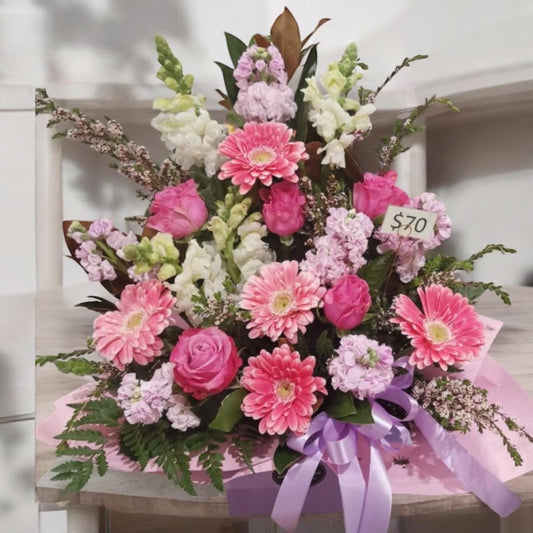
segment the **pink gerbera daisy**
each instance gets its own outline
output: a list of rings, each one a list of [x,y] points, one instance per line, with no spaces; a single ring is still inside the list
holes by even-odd
[[[420,298],[423,312],[418,309],[411,299],[404,295],[400,295],[396,298],[394,306],[397,316],[390,321],[399,324],[403,334],[410,338],[415,351],[410,355],[409,363],[421,369],[434,364],[439,364],[443,370],[447,370],[448,366],[468,362],[479,355],[484,342],[484,329],[473,307],[466,298],[441,285],[432,285],[426,288],[419,288],[417,292]]]
[[[292,343],[296,341],[297,331],[305,332],[307,324],[311,323],[314,318],[311,310],[319,306],[320,301],[326,290],[311,271],[302,272],[298,273],[298,261],[285,261],[281,263],[271,263],[263,266],[258,275],[251,276],[243,288],[240,307],[251,311],[252,319],[247,325],[250,339],[268,335],[275,342],[282,334]]]
[[[231,178],[234,185],[238,185],[240,194],[246,194],[258,179],[264,186],[271,186],[274,176],[295,183],[299,180],[296,172],[299,161],[305,160],[309,157],[302,142],[290,142],[293,131],[281,123],[246,123],[243,129],[237,129],[218,146],[219,153],[231,159],[222,165],[218,178],[222,180]]]
[[[267,433],[272,435],[285,433],[288,429],[299,435],[304,434],[309,425],[313,410],[313,405],[318,401],[315,392],[326,394],[324,378],[312,376],[316,360],[312,355],[301,361],[298,351],[291,351],[289,345],[285,344],[278,348],[274,348],[272,354],[262,349],[259,356],[249,358],[248,366],[244,368],[241,383],[250,393],[244,398],[241,407],[245,415],[256,420],[260,419],[259,428],[261,434]]]
[[[109,311],[95,319],[93,337],[96,344],[96,349],[119,370],[124,370],[125,365],[134,361],[142,365],[146,365],[162,352],[163,343],[158,336],[169,324],[169,320],[175,300],[170,291],[165,287],[156,279],[129,285],[122,292],[120,301],[116,305],[118,311]]]

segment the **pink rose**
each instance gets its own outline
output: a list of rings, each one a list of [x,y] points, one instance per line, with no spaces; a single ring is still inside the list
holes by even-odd
[[[168,187],[157,193],[150,207],[151,216],[148,219],[146,226],[162,232],[171,234],[175,239],[179,239],[196,231],[202,227],[208,217],[208,213],[204,200],[198,195],[194,180],[190,179],[185,182],[176,186]]]
[[[355,183],[353,190],[353,205],[357,212],[362,212],[372,219],[385,213],[389,205],[403,206],[409,204],[409,197],[405,192],[394,185],[396,178],[396,172],[390,171],[383,176],[370,173],[364,173],[364,181]]]
[[[368,283],[356,275],[352,274],[340,277],[326,293],[324,297],[324,312],[328,320],[339,329],[345,330],[349,330],[354,328],[361,323],[371,304]]]
[[[174,363],[174,379],[183,390],[199,400],[222,391],[230,385],[242,363],[233,339],[215,326],[203,329],[187,329],[180,336],[177,343],[171,353],[170,362]]]
[[[261,198],[264,202],[262,211],[266,226],[271,232],[281,236],[287,236],[291,235],[302,228],[304,224],[304,214],[305,196],[300,190],[297,184],[286,181],[282,181],[274,184],[268,189],[261,189],[260,194]]]

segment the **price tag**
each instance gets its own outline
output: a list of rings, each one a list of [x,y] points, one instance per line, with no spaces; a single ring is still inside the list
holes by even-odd
[[[381,229],[382,233],[394,234],[399,236],[425,240],[434,235],[434,227],[437,217],[436,213],[415,209],[391,205],[387,209]]]

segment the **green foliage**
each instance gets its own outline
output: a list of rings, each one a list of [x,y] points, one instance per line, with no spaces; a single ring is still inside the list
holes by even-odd
[[[243,416],[241,405],[242,401],[248,392],[242,388],[238,388],[226,396],[221,402],[220,407],[214,420],[208,425],[212,429],[228,433],[232,431],[235,425],[240,421]]]
[[[334,349],[334,345],[332,341],[328,335],[328,331],[324,330],[320,335],[317,340],[315,345],[316,353],[321,359],[329,359],[333,355]]]
[[[82,307],[100,313],[104,313],[108,311],[116,310],[115,304],[102,297],[92,295],[88,297],[93,299],[76,304],[75,307]]]
[[[113,398],[107,397],[96,399],[85,403],[83,407],[83,415],[79,418],[78,423],[79,425],[88,424],[102,424],[108,427],[116,427],[118,424],[118,420],[122,415],[122,411]]]
[[[84,487],[91,477],[93,470],[93,462],[89,460],[90,461],[68,461],[59,465],[52,469],[52,471],[58,473],[51,479],[54,481],[70,480],[65,488],[65,492],[78,492]]]
[[[406,119],[396,119],[393,128],[393,132],[391,136],[383,136],[376,150],[378,157],[379,174],[383,174],[389,170],[392,163],[396,156],[403,152],[407,151],[409,147],[403,144],[404,139],[426,128],[413,124],[421,116],[431,107],[436,104],[444,105],[454,112],[459,110],[453,105],[449,99],[434,95],[430,99],[426,98],[424,104],[416,107],[409,115]]]
[[[330,416],[344,422],[356,424],[370,424],[374,423],[371,407],[368,400],[360,401],[355,399],[351,393],[345,393],[339,390],[332,390],[328,396],[328,401],[326,411]]]
[[[318,57],[317,54],[317,44],[310,47],[308,56],[303,66],[298,86],[295,92],[295,102],[297,106],[297,111],[295,117],[288,125],[296,131],[295,140],[305,142],[307,135],[308,117],[307,119],[308,109],[308,103],[303,101],[304,96],[302,91],[307,85],[307,79],[315,74],[316,70]]]
[[[103,364],[80,357],[73,359],[69,359],[65,361],[59,360],[55,362],[55,364],[59,371],[80,376],[97,375],[101,373]]]
[[[459,271],[470,272],[474,269],[475,262],[490,253],[497,252],[504,254],[511,254],[516,253],[516,250],[508,248],[501,244],[490,244],[485,246],[482,250],[473,254],[467,260],[460,260],[452,256],[443,256],[439,254],[428,260],[425,265],[416,281],[419,284],[426,282],[436,275],[438,276],[444,274],[449,278],[446,284],[453,290],[468,298],[469,302],[473,303],[486,291],[490,291],[497,295],[506,305],[511,305],[510,296],[502,287],[491,282],[467,282],[459,280],[454,277],[454,273]]]
[[[395,76],[403,69],[409,67],[413,63],[420,60],[427,59],[429,56],[420,54],[414,56],[410,58],[405,58],[401,64],[396,66],[392,72],[385,80],[373,93],[375,98],[382,90],[393,78]],[[365,101],[361,103],[366,103],[366,101]]]
[[[226,42],[230,57],[232,61],[234,67],[236,67],[239,59],[246,50],[247,46],[245,43],[235,36],[225,31],[225,36]]]
[[[383,285],[391,274],[395,256],[394,251],[389,251],[382,255],[370,260],[362,267],[358,270],[358,276],[363,279],[368,283],[371,294],[375,294]]]
[[[63,361],[71,358],[89,354],[94,352],[94,349],[91,347],[87,347],[89,348],[76,350],[66,353],[61,353],[54,355],[36,356],[35,361],[36,366],[43,366],[47,363],[52,363],[57,364],[58,361]]]
[[[166,86],[177,93],[186,95],[191,93],[193,82],[193,76],[183,74],[183,68],[179,60],[173,53],[165,38],[161,35],[156,35],[155,39],[156,47],[158,54],[158,60],[161,65],[161,67],[157,73],[157,78],[164,82]]]
[[[221,69],[228,98],[231,105],[234,104],[237,98],[238,90],[235,80],[233,76],[233,69],[225,64],[215,61],[215,63]]]
[[[274,454],[273,461],[275,468],[278,474],[282,474],[302,457],[302,454],[284,445],[279,445],[276,450]]]
[[[253,461],[252,463],[255,440],[249,440],[240,436],[234,436],[231,442],[239,458],[248,468],[252,472],[254,472]]]

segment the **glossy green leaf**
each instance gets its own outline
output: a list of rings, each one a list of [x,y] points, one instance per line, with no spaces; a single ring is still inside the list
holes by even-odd
[[[215,418],[209,425],[210,428],[224,432],[231,432],[238,421],[242,418],[243,414],[241,408],[242,401],[247,393],[245,389],[240,388],[235,390],[226,396],[222,402]]]
[[[307,113],[308,103],[303,101],[304,94],[303,96],[302,89],[306,87],[307,83],[306,80],[315,74],[317,65],[317,45],[313,45],[310,49],[306,60],[303,66],[298,86],[295,95],[295,102],[297,106],[297,113],[290,125],[296,132],[296,140],[305,141],[307,134],[307,126],[308,122]]]
[[[235,80],[233,76],[233,69],[225,64],[218,62],[214,63],[218,65],[222,72],[225,86],[228,98],[232,105],[234,104],[237,98],[238,91],[237,86]]]
[[[245,43],[235,36],[227,32],[225,32],[226,43],[228,48],[229,54],[233,64],[236,67],[239,59],[244,52],[247,48]]]
[[[347,393],[337,390],[333,390],[328,395],[326,411],[331,417],[339,419],[356,414],[355,400],[351,393]]]
[[[273,458],[274,466],[278,474],[282,474],[291,466],[299,460],[303,456],[300,453],[285,446],[280,445],[276,450]]]

